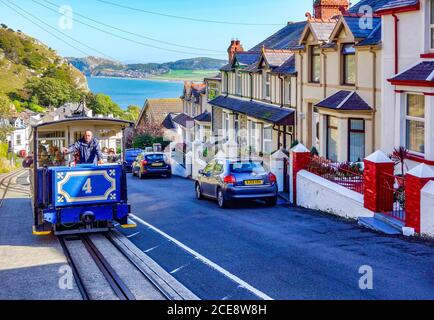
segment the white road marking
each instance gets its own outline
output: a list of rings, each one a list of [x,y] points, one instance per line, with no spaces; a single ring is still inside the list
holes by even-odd
[[[148,253],[154,250],[160,246],[159,244],[158,246],[156,246],[146,250],[145,252],[144,250],[144,253]]]
[[[140,234],[140,232],[136,232],[136,233],[126,236],[127,238],[131,238],[139,234]]]
[[[244,288],[254,294],[260,298],[264,300],[274,300],[272,298],[261,291],[255,288],[246,282],[210,260],[179,241],[157,228],[134,215],[129,216],[143,225],[148,227],[171,241],[184,250],[193,255],[197,259],[226,276],[228,278],[237,283],[240,287]]]
[[[174,274],[179,271],[188,266],[189,265],[191,264],[186,264],[170,272],[170,274]]]

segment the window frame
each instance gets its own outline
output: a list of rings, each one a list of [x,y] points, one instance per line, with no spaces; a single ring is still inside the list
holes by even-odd
[[[430,0],[428,6],[430,7],[428,8],[429,14],[429,49],[430,51],[434,51],[434,11],[433,13],[434,7],[434,0]]]
[[[240,70],[236,70],[235,75],[235,94],[239,96],[242,96],[242,76]]]
[[[267,100],[271,100],[271,76],[270,72],[266,71],[264,71],[264,99]]]
[[[223,129],[225,136],[224,138],[227,142],[229,139],[230,121],[230,114],[227,112],[223,112],[222,117],[223,115],[223,122],[222,120],[223,125]]]
[[[424,112],[424,117],[422,118],[408,115],[409,107],[409,100],[410,96],[421,96],[425,98],[425,96],[421,94],[415,93],[406,93],[405,97],[404,118],[404,144],[407,149],[413,154],[421,156],[425,156],[425,152],[422,153],[414,150],[410,149],[408,142],[408,122],[411,121],[423,123],[424,127],[424,132],[425,134],[426,132],[426,103],[424,99],[424,106],[423,104]],[[424,134],[424,148],[425,150],[426,139],[426,135]]]
[[[330,129],[332,129],[336,130],[339,135],[338,129],[339,130],[338,126],[333,126],[330,124],[330,120],[331,118],[335,118],[338,119],[338,118],[328,115],[326,118],[326,158],[332,161],[337,162],[338,160],[338,150],[336,147],[336,153],[337,159],[330,159],[330,135]],[[338,142],[338,140],[336,143],[337,146]]]
[[[261,151],[265,154],[271,154],[273,151],[273,126],[270,124],[264,124],[262,128],[262,149]],[[270,130],[271,134],[271,135],[270,139],[265,139],[265,130]],[[265,146],[266,142],[270,143],[270,152],[267,152]]]
[[[348,121],[348,141],[347,145],[348,153],[348,161],[351,161],[350,156],[351,158],[351,141],[350,136],[351,138],[351,133],[363,133],[364,137],[364,147],[363,156],[360,158],[363,162],[363,160],[366,156],[366,120],[362,118],[349,118]],[[352,129],[351,124],[351,122],[352,120],[356,120],[363,121],[363,129]]]
[[[310,68],[309,77],[309,82],[311,83],[320,84],[321,82],[321,50],[319,45],[313,45],[309,47],[309,64]],[[315,71],[314,58],[318,58],[319,69],[318,80],[315,80],[315,76],[314,75]],[[315,49],[317,49],[319,53],[315,53]]]
[[[342,44],[341,54],[342,64],[342,82],[341,80],[342,85],[349,86],[355,86],[356,84],[356,54],[355,50],[354,45],[353,43]],[[348,81],[349,77],[348,78],[349,73],[347,71],[347,67],[348,63],[347,58],[349,57],[353,57],[354,61],[354,71],[353,69],[354,77],[354,83]],[[348,46],[353,46],[354,52],[349,53],[344,51]]]

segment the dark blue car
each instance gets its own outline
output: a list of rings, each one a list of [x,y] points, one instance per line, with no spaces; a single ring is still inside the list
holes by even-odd
[[[136,159],[139,154],[143,152],[143,150],[141,149],[127,149],[125,153],[125,160],[123,164],[124,168],[126,172],[132,172],[132,167],[133,163]]]
[[[268,206],[276,206],[278,197],[278,189],[276,181],[276,176],[272,173],[265,169],[261,161],[249,160],[241,160],[215,159],[208,164],[204,170],[200,171],[196,184],[196,197],[200,200],[205,197],[217,200],[220,207],[225,209],[232,201],[245,200],[264,200]]]

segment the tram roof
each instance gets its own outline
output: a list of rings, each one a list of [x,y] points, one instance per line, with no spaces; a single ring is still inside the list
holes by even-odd
[[[98,118],[82,117],[77,118],[71,118],[39,124],[31,127],[35,130],[42,128],[56,127],[63,124],[72,125],[75,123],[78,125],[84,123],[87,125],[103,125],[107,126],[108,124],[115,125],[120,127],[124,127],[133,126],[134,124],[133,122],[125,120],[109,118]]]

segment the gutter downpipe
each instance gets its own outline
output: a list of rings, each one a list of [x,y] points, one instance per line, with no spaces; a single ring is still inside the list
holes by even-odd
[[[250,71],[249,73],[250,81],[250,101],[253,101],[253,75]]]
[[[299,132],[303,132],[302,128],[303,124],[301,120],[300,123],[300,129],[299,127],[299,123],[298,119],[299,113],[299,108],[302,108],[303,106],[303,63],[304,63],[303,59],[303,55],[300,51],[299,53],[300,59],[300,78],[299,76],[300,82],[300,103],[297,102],[296,105],[295,126],[295,136],[297,140],[298,138],[301,144],[303,139],[303,137],[302,136],[298,137],[299,133]],[[298,87],[297,90],[295,91],[298,91]]]
[[[398,61],[399,53],[399,48],[398,31],[398,27],[399,19],[395,12],[391,14],[393,15],[394,20],[395,30],[394,29],[395,37],[395,75],[398,74],[399,70],[399,59]]]
[[[373,114],[372,118],[373,124],[373,129],[372,144],[373,150],[376,150],[375,141],[376,143],[376,123],[377,103],[377,99],[376,95],[377,85],[376,77],[377,67],[376,65],[377,61],[377,54],[373,47],[370,47],[370,51],[373,55]]]

